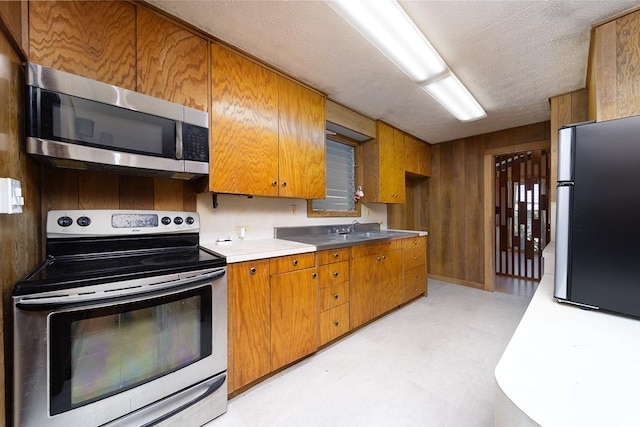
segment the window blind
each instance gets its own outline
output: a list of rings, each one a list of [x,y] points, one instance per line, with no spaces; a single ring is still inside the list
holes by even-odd
[[[326,198],[313,200],[313,209],[321,211],[351,211],[355,210],[354,192],[355,190],[355,147],[329,139],[326,140]]]

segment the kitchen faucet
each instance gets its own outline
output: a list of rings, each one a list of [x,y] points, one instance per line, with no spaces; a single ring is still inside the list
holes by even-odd
[[[357,220],[354,220],[352,224],[350,225],[349,230],[350,233],[354,233],[355,231],[356,226],[360,224]]]

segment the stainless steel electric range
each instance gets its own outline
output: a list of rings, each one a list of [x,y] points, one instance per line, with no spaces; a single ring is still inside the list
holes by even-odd
[[[227,293],[226,258],[199,246],[199,215],[192,212],[112,210],[49,211],[47,218],[46,260],[33,272],[15,286],[13,294],[14,329],[13,426],[120,426],[165,425],[199,426],[225,412],[227,405]]]

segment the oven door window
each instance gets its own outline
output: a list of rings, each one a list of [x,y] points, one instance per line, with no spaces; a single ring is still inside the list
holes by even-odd
[[[203,287],[172,295],[104,307],[53,313],[50,318],[50,409],[52,416],[135,387],[180,369],[212,354],[212,329],[211,286]]]
[[[35,106],[29,114],[30,125],[26,128],[33,134],[28,136],[101,148],[111,150],[176,159],[176,121],[93,101],[36,88],[31,88],[30,103]]]

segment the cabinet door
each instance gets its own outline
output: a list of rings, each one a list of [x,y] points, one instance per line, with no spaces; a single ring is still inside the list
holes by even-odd
[[[382,122],[378,122],[379,165],[379,201],[385,203],[405,203],[405,181],[404,170],[405,166],[404,149],[404,133]]]
[[[283,197],[292,197],[308,199],[322,199],[326,197],[325,173],[325,116],[324,97],[286,78],[279,77],[279,195]]]
[[[350,302],[351,306],[350,311],[350,322],[351,328],[357,327],[374,318],[379,310],[376,306],[377,299],[377,277],[378,271],[377,267],[379,255],[371,255],[352,259],[351,268],[351,278],[350,283],[351,289]]]
[[[269,259],[230,264],[228,268],[228,292],[229,304],[228,313],[229,343],[229,393],[269,373],[271,368],[271,317],[269,267]]]
[[[38,64],[79,75],[132,90],[136,90],[135,43],[135,6],[126,2],[112,1],[31,1],[29,5],[29,60]]]
[[[317,277],[315,268],[271,276],[271,369],[275,370],[307,355],[317,350],[319,321],[319,303]]]
[[[276,75],[263,67],[217,44],[212,44],[212,51],[211,125],[209,191],[218,192],[270,196],[278,196],[278,96]]]
[[[409,134],[405,134],[405,171],[416,175],[425,176],[430,176],[430,149],[429,145],[416,138]]]
[[[402,251],[398,250],[383,254],[377,265],[378,275],[378,295],[379,303],[377,304],[379,311],[376,315],[380,315],[398,306],[402,303],[403,289],[403,264]]]
[[[136,33],[137,47],[137,91],[203,111],[208,111],[208,41],[180,27],[174,23],[142,7],[137,7],[137,29]]]

